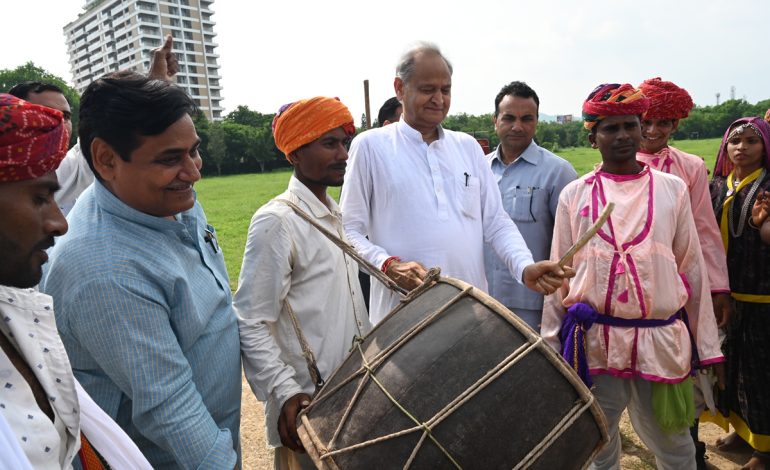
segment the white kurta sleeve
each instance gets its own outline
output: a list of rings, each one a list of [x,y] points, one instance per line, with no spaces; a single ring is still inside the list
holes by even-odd
[[[345,180],[341,193],[340,206],[343,216],[343,225],[346,237],[361,256],[378,268],[382,266],[385,260],[390,256],[384,248],[374,244],[368,239],[371,219],[371,199],[373,195],[373,177],[369,163],[372,151],[366,140],[359,137],[353,140],[349,153],[349,162]]]
[[[302,393],[302,389],[295,378],[296,372],[293,367],[283,362],[280,356],[281,351],[272,334],[270,325],[277,322],[290,286],[291,278],[291,253],[292,241],[282,219],[275,214],[257,213],[253,218],[249,228],[238,288],[234,296],[234,308],[238,319],[241,347],[245,376],[257,398],[265,402],[272,395],[280,406],[295,394]]]

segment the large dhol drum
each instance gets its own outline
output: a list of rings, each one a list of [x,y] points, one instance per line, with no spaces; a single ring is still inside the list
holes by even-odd
[[[301,415],[299,434],[307,452],[320,469],[427,469],[450,468],[479,469],[583,469],[607,439],[606,421],[596,401],[578,377],[548,345],[511,312],[486,294],[462,281],[441,277],[412,293],[352,351]]]

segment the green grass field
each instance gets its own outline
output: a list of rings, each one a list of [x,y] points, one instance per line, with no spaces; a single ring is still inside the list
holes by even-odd
[[[209,221],[217,230],[219,243],[223,250],[230,278],[232,289],[236,288],[245,246],[247,231],[252,215],[262,205],[285,190],[291,173],[289,170],[262,174],[251,174],[205,178],[196,185],[199,200],[203,206]],[[562,150],[558,154],[572,163],[580,176],[591,170],[600,159],[598,151],[590,148],[571,148]],[[720,139],[706,139],[702,140],[686,140],[673,143],[677,148],[706,158],[706,168],[713,168]],[[330,194],[336,199],[339,195],[339,188],[330,188]]]

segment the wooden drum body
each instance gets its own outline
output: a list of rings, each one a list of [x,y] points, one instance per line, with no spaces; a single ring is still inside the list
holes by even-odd
[[[464,282],[449,278],[441,278],[411,294],[355,348],[301,415],[299,434],[306,449],[318,468],[334,469],[447,468],[486,469],[534,468],[539,469],[583,469],[607,439],[606,421],[596,401],[578,377],[542,339],[494,299]]]

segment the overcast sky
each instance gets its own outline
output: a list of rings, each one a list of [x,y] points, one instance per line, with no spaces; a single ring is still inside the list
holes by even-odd
[[[446,1],[395,0],[385,1],[284,0],[277,2],[234,0],[216,0],[213,6],[226,113],[241,104],[264,113],[273,113],[284,103],[317,95],[337,96],[348,105],[358,121],[364,109],[363,79],[369,79],[372,115],[393,92],[394,66],[403,50],[417,39],[436,42],[454,65],[451,113],[492,113],[494,96],[503,85],[513,80],[524,80],[539,93],[542,112],[549,114],[578,114],[584,97],[600,82],[638,83],[656,75],[687,88],[698,105],[713,105],[717,91],[725,101],[734,85],[736,97],[753,103],[770,97],[770,4],[767,0],[719,1],[672,0],[628,1],[529,1],[500,0]],[[0,69],[15,67],[29,60],[71,82],[71,77],[62,27],[77,17],[85,0],[26,0],[3,2],[3,49],[0,55]]]

